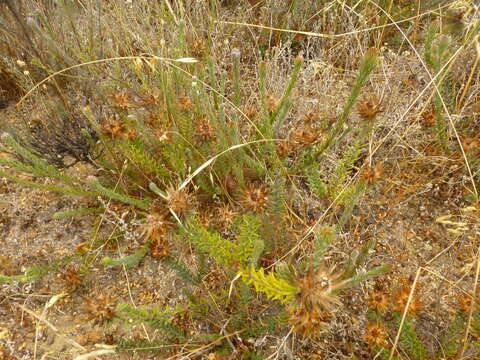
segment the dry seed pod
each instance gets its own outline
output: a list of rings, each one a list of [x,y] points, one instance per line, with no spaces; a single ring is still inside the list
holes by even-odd
[[[242,205],[255,212],[257,212],[265,208],[267,204],[269,195],[267,189],[263,186],[259,186],[254,184],[250,184],[245,190],[242,195],[241,201]]]
[[[381,104],[380,99],[375,95],[370,96],[372,97],[362,99],[357,106],[357,110],[360,116],[364,120],[369,121],[374,120],[377,115],[381,112]]]
[[[102,133],[103,133],[109,136],[113,139],[118,137],[122,134],[125,129],[125,127],[123,123],[119,120],[117,120],[113,118],[108,118],[102,125]]]

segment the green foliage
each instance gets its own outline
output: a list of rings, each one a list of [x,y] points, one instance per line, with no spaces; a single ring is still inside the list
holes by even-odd
[[[411,320],[407,317],[404,324],[400,338],[400,342],[402,347],[408,355],[412,360],[425,360],[430,358],[428,351],[423,344],[415,330]]]
[[[307,174],[308,182],[309,189],[318,197],[322,199],[325,198],[328,193],[328,185],[326,184],[324,176],[321,171],[319,165],[313,166]]]
[[[102,260],[102,264],[109,266],[116,266],[123,265],[129,267],[136,266],[143,258],[147,253],[150,247],[150,242],[148,242],[138,250],[132,254],[121,258],[113,259],[109,257],[104,257]]]
[[[286,207],[285,206],[285,196],[286,192],[285,179],[278,175],[270,189],[270,193],[268,199],[268,203],[265,211],[262,217],[262,228],[259,230],[264,240],[265,238],[264,245],[260,248],[256,246],[255,249],[257,252],[261,249],[268,253],[276,253],[278,248],[279,248],[287,241],[286,237],[285,214]],[[260,256],[261,252],[258,255]]]
[[[195,219],[191,220],[188,227],[189,237],[199,250],[206,253],[220,264],[228,268],[235,264],[245,266],[250,263],[258,261],[260,254],[259,250],[263,248],[263,242],[258,233],[260,226],[260,221],[257,217],[250,215],[244,215],[238,227],[238,234],[235,241],[223,238],[220,234],[207,230]]]
[[[281,301],[279,302],[283,304],[288,304],[292,302],[299,290],[297,286],[284,279],[280,278],[272,271],[265,275],[265,271],[264,268],[255,269],[253,266],[248,269],[244,269],[242,272],[244,281],[248,284],[252,284],[257,292],[264,292],[269,299]]]
[[[157,307],[134,307],[126,303],[122,303],[117,306],[117,313],[121,314],[124,313],[132,325],[145,323],[151,326],[152,328],[161,330],[171,339],[181,341],[187,338],[185,332],[173,324],[171,320],[174,315],[186,311],[186,309],[177,309],[173,310],[168,308],[164,310]]]
[[[132,205],[138,208],[143,210],[147,210],[152,200],[146,199],[142,199],[142,200],[131,197],[127,195],[122,194],[114,190],[115,189],[108,188],[100,184],[100,182],[96,179],[90,183],[90,187],[96,191],[99,194],[103,195],[104,197],[122,202],[126,204]]]
[[[187,283],[196,285],[200,282],[201,278],[201,273],[196,274],[191,270],[188,267],[179,257],[167,257],[162,261],[164,262],[177,273],[178,276]]]
[[[467,320],[467,315],[463,312],[457,312],[455,316],[448,326],[434,354],[430,354],[426,347],[425,342],[421,339],[414,326],[414,322],[419,320],[413,313],[407,316],[403,325],[402,332],[400,336],[399,347],[409,359],[416,360],[439,359],[452,359],[456,357],[463,346],[463,342]],[[381,359],[388,359],[391,353],[391,348],[380,348],[376,347],[376,351],[381,351]],[[401,318],[401,313],[394,313],[395,323],[398,328]],[[480,348],[472,342],[467,348],[478,352]],[[474,311],[472,320],[480,319],[480,311]],[[397,330],[393,329],[393,335]],[[473,328],[471,332],[475,333]]]
[[[14,275],[8,276],[0,274],[0,283],[4,282],[17,281],[24,283],[32,282],[40,280],[44,276],[50,272],[55,271],[61,267],[65,265],[70,263],[78,255],[70,255],[56,261],[43,265],[36,266],[26,269],[22,275]]]
[[[264,247],[263,241],[260,237],[259,233],[261,225],[260,220],[258,217],[251,215],[244,215],[241,220],[241,222],[238,226],[237,246],[236,247],[235,253],[237,260],[241,265],[252,264],[256,264]]]
[[[344,105],[342,113],[339,119],[330,131],[323,142],[318,147],[308,151],[305,155],[301,166],[311,167],[332,144],[339,139],[340,132],[344,130],[344,128],[348,121],[351,112],[360,94],[361,90],[364,86],[373,70],[374,70],[377,59],[377,54],[374,49],[370,49],[365,55],[359,68],[358,75],[346,104]]]
[[[337,233],[334,228],[326,226],[317,227],[314,234],[315,238],[315,245],[314,252],[313,256],[315,265],[318,266],[324,259],[325,254],[332,243],[337,237]]]
[[[362,182],[348,186],[342,194],[341,202],[345,205],[344,211],[336,227],[337,231],[341,231],[351,217],[353,212],[353,210],[362,197],[366,190],[366,184]]]
[[[466,322],[466,318],[464,313],[458,312],[453,320],[449,325],[443,338],[439,349],[436,357],[437,359],[448,358],[452,358],[456,355],[459,350],[462,343],[463,335],[465,330]]]
[[[125,144],[118,147],[123,149],[127,158],[140,169],[144,170],[148,169],[152,173],[162,179],[168,180],[170,175],[166,169],[164,164],[157,159],[150,155],[144,145],[139,141],[130,141]]]
[[[438,141],[442,148],[447,152],[449,151],[447,143],[447,124],[445,119],[444,102],[450,103],[451,96],[446,85],[447,73],[443,68],[449,58],[450,58],[452,45],[450,37],[440,33],[437,24],[432,24],[429,29],[425,42],[425,59],[427,63],[434,71],[434,75],[440,75],[435,82],[438,92],[436,90],[433,105],[434,103],[436,125],[434,129],[436,133]]]
[[[53,216],[54,219],[62,219],[79,216],[89,214],[95,214],[100,212],[104,209],[100,208],[78,208],[76,209],[56,212]]]
[[[244,337],[249,338],[260,338],[263,336],[274,333],[278,330],[288,325],[288,319],[289,313],[286,311],[282,311],[277,314],[272,315],[261,318],[257,320],[254,326],[250,326],[244,334]]]

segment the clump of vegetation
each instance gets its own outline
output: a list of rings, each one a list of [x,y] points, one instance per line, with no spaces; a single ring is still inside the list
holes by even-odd
[[[299,338],[310,359],[320,338],[333,346],[321,348],[323,358],[334,350],[345,359],[368,355],[358,350],[358,344],[369,346],[368,354],[385,359],[429,359],[457,357],[467,352],[478,354],[478,311],[472,294],[470,307],[461,305],[444,331],[441,346],[432,347],[418,330],[425,304],[418,298],[408,280],[395,287],[401,275],[402,253],[418,235],[410,235],[401,245],[395,235],[380,244],[378,226],[397,222],[396,212],[406,201],[443,180],[418,178],[455,164],[449,171],[464,171],[462,200],[462,221],[436,223],[456,227],[444,230],[472,240],[478,222],[469,216],[477,210],[479,176],[477,111],[473,108],[478,99],[478,52],[462,87],[455,82],[455,66],[478,42],[478,16],[470,2],[419,1],[415,8],[403,1],[333,2],[270,1],[173,3],[141,1],[131,2],[0,2],[0,48],[6,55],[0,61],[0,97],[17,102],[12,110],[15,121],[1,121],[0,175],[10,182],[80,200],[84,206],[51,215],[58,220],[91,216],[91,239],[60,260],[29,267],[21,274],[0,274],[0,282],[38,282],[57,273],[64,293],[74,301],[82,301],[80,321],[101,328],[125,326],[136,336],[112,340],[117,352],[150,351],[168,358],[204,356],[213,359],[263,359],[288,355],[287,342]],[[175,273],[175,300],[153,301],[155,291],[129,283],[133,271],[151,266]],[[93,273],[125,275],[128,297],[90,290]],[[365,294],[381,276],[394,279],[367,299]],[[425,81],[415,77],[420,68],[428,75]],[[426,168],[410,159],[419,155]],[[425,238],[440,244],[431,231]],[[455,17],[461,7],[465,11],[461,20]]]

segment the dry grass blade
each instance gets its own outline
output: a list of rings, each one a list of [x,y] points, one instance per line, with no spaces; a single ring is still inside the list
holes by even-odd
[[[60,331],[52,324],[47,320],[36,314],[36,313],[29,309],[21,305],[16,303],[15,306],[26,312],[35,318],[40,322],[44,323],[46,325],[51,329],[57,334],[64,339],[73,346],[80,350],[84,351],[88,350],[86,348],[79,344],[75,341],[67,337],[60,333]]]

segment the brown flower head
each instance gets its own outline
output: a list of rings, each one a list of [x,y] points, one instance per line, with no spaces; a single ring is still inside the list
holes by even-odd
[[[480,134],[476,135],[478,136],[466,136],[461,138],[461,143],[464,150],[464,151],[469,152],[476,150],[480,150]]]
[[[388,334],[386,328],[381,323],[377,322],[370,322],[367,327],[366,332],[364,338],[370,346],[377,346],[382,347],[386,345],[387,343]]]
[[[380,99],[375,95],[370,96],[372,97],[362,99],[357,106],[357,110],[360,116],[364,120],[369,121],[374,120],[377,114],[381,112],[381,106]]]
[[[144,236],[145,240],[160,241],[162,237],[166,234],[171,224],[167,219],[166,213],[156,213],[154,212],[147,216],[146,221],[141,228],[141,235]]]
[[[276,148],[277,154],[281,157],[287,157],[293,153],[294,153],[295,149],[294,148],[293,143],[287,140],[284,140],[277,143]]]
[[[133,128],[129,128],[124,135],[126,139],[131,141],[135,139],[137,137],[137,133],[135,129]]]
[[[293,140],[299,143],[305,144],[309,144],[314,142],[315,141],[320,137],[321,133],[320,129],[315,128],[313,125],[305,124],[307,125],[301,125],[296,128],[295,129],[292,134],[292,136]]]
[[[84,309],[89,314],[86,321],[93,320],[95,324],[102,324],[107,321],[111,320],[114,316],[115,312],[115,304],[116,300],[114,297],[101,293],[96,297],[85,297],[84,300],[85,300]]]
[[[362,176],[366,183],[371,185],[372,184],[376,183],[381,177],[383,175],[384,171],[383,167],[381,163],[378,163],[373,167],[367,164],[362,168],[361,173]]]
[[[82,277],[78,270],[72,267],[68,267],[61,275],[61,278],[69,291],[73,291],[77,288],[80,283],[82,279]]]
[[[192,194],[185,187],[181,189],[177,189],[173,186],[171,186],[166,189],[166,193],[168,200],[168,207],[173,211],[178,214],[185,214],[189,208],[193,208],[193,201]]]
[[[248,118],[252,118],[256,116],[258,112],[258,110],[256,106],[252,104],[248,105],[246,105],[243,110],[244,113]]]
[[[267,95],[266,103],[267,107],[267,108],[270,114],[274,113],[278,108],[278,107],[280,104],[280,100],[277,98],[271,93]]]
[[[378,311],[382,313],[386,312],[390,304],[388,295],[383,292],[379,291],[376,291],[371,295],[369,303],[371,307]]]
[[[300,289],[296,302],[299,306],[309,312],[315,312],[319,313],[326,312],[332,312],[337,305],[338,307],[341,303],[336,293],[347,285],[347,281],[341,279],[343,273],[335,273],[335,267],[328,268],[323,266],[315,271],[311,267],[310,269],[305,277],[298,279],[297,283]]]
[[[113,106],[122,110],[125,110],[132,106],[131,105],[130,101],[129,103],[130,98],[128,94],[126,92],[122,92],[120,93],[116,93],[112,95],[113,102]]]
[[[191,42],[190,47],[192,55],[197,58],[201,58],[205,55],[206,47],[205,41],[202,37],[198,37],[192,41]]]
[[[410,296],[410,288],[407,286],[403,286],[395,293],[394,298],[394,308],[396,311],[403,312],[406,306],[407,306],[408,300]],[[409,305],[408,312],[411,313],[417,313],[421,311],[423,307],[423,305],[419,298],[417,294],[413,294],[413,296]]]
[[[465,294],[463,294],[458,297],[458,310],[460,311],[468,314],[473,306],[477,305],[478,308],[478,304],[475,303],[473,297],[469,295]]]
[[[228,225],[232,224],[233,220],[235,217],[237,213],[228,205],[223,205],[217,209],[218,213],[218,218],[220,222],[226,225]]]
[[[422,121],[423,125],[427,127],[431,127],[435,125],[436,123],[436,113],[434,109],[432,108],[431,110],[423,112],[421,116],[422,116]]]
[[[178,103],[180,107],[181,111],[186,112],[192,109],[193,108],[193,104],[191,100],[188,96],[182,96],[178,99]]]
[[[119,120],[117,120],[113,118],[108,118],[102,125],[102,132],[107,135],[111,137],[112,139],[118,137],[122,134],[125,129],[124,124]]]
[[[307,311],[302,307],[290,314],[289,322],[293,325],[295,332],[299,334],[303,337],[308,337],[318,333],[321,329],[325,327],[327,323],[332,317],[329,313],[320,313],[313,311]]]
[[[158,141],[162,143],[171,143],[172,141],[172,132],[167,130],[159,129],[158,129],[154,131],[154,134]]]
[[[214,137],[214,130],[208,118],[204,117],[200,119],[199,118],[197,125],[197,130],[198,136],[201,140],[205,141]]]
[[[266,207],[268,200],[269,194],[265,186],[260,186],[255,184],[251,184],[244,190],[241,201],[242,205],[251,210],[255,212],[258,212]]]
[[[164,239],[157,238],[157,239],[153,241],[150,248],[150,252],[151,256],[160,259],[162,259],[169,256],[170,252],[170,246],[168,242]]]
[[[152,93],[154,94],[148,94],[143,97],[142,101],[144,105],[148,106],[160,104],[163,102],[163,99],[161,95],[157,93]]]

